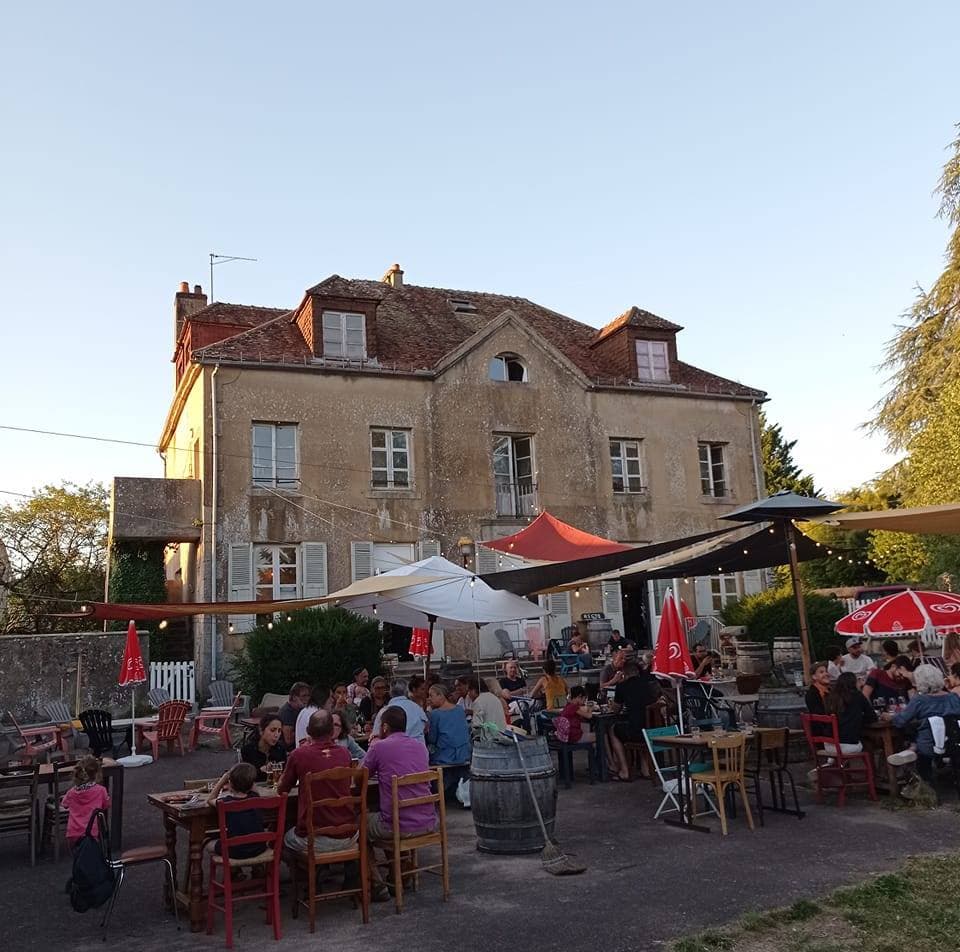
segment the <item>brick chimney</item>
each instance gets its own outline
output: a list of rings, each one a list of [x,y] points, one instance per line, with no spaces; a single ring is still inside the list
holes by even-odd
[[[403,271],[398,263],[394,263],[383,276],[382,282],[389,285],[394,288],[401,288],[403,285]]]
[[[174,344],[178,340],[185,319],[207,306],[207,296],[203,293],[201,285],[195,285],[191,293],[189,282],[181,282],[175,297],[174,307],[175,323],[175,335]]]

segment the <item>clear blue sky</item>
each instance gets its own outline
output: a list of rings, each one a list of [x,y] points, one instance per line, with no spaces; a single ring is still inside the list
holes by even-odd
[[[396,259],[412,283],[520,294],[598,326],[635,303],[681,324],[680,358],[770,391],[769,413],[797,442],[796,457],[829,490],[865,481],[886,464],[881,444],[857,430],[884,389],[876,366],[916,283],[928,284],[940,269],[946,232],[931,194],[958,119],[960,7],[953,3],[661,4],[231,4],[15,4],[6,8],[0,50],[3,146],[0,152],[0,277],[3,287],[0,423],[154,441],[172,393],[172,297],[180,279],[208,286],[208,251],[258,257],[258,264],[226,264],[216,274],[219,300],[293,307],[304,289],[331,273],[376,278]],[[0,432],[1,489],[26,491],[47,481],[161,474],[153,451]]]

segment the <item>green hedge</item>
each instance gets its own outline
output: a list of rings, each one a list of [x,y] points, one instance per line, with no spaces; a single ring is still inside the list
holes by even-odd
[[[726,625],[746,626],[750,640],[768,642],[771,646],[775,637],[799,637],[799,624],[797,608],[792,586],[785,586],[748,596],[724,608],[720,616]],[[843,604],[836,598],[807,593],[805,597],[813,660],[824,660],[827,645],[840,644],[840,638],[834,631],[834,624],[847,613]]]
[[[321,683],[331,686],[339,682],[350,682],[353,670],[361,666],[366,667],[372,676],[379,673],[381,666],[382,638],[378,623],[339,608],[306,609],[274,623],[272,630],[261,624],[244,637],[244,645],[232,658],[233,677],[240,690],[250,695],[255,705],[265,693],[287,693],[294,682]]]

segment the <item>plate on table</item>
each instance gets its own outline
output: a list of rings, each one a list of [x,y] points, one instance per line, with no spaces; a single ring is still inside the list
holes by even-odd
[[[184,805],[199,798],[193,793],[183,792],[185,793],[176,793],[168,795],[163,798],[166,803],[173,805]]]

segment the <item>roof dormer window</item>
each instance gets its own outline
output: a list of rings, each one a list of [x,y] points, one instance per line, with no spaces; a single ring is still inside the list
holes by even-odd
[[[353,360],[363,360],[366,356],[366,339],[365,318],[364,314],[326,310],[323,314],[323,356]]]
[[[491,360],[489,366],[489,378],[494,381],[513,382],[528,382],[527,369],[521,358],[514,354],[499,354]]]
[[[637,378],[642,381],[667,383],[670,381],[668,348],[667,341],[637,339],[635,342],[637,362]]]

